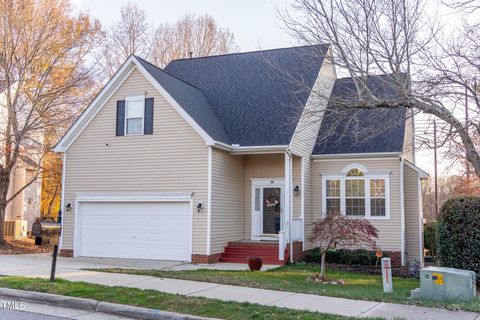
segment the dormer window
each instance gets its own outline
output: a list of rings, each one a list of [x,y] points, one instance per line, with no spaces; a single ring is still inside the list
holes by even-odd
[[[145,100],[143,96],[137,96],[135,97],[127,97],[126,101],[125,120],[125,135],[139,135],[143,134],[144,114],[145,106]]]

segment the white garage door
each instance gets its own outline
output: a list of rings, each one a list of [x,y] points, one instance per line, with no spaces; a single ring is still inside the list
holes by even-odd
[[[79,255],[89,257],[133,258],[138,259],[154,259],[190,261],[190,202],[81,202],[79,210],[79,243]]]

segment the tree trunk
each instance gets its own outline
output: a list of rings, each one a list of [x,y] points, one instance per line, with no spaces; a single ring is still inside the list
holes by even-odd
[[[4,245],[5,243],[4,233],[5,231],[5,222],[6,206],[5,206],[2,204],[0,204],[0,246]]]
[[[6,210],[8,202],[7,201],[8,192],[10,181],[10,175],[11,171],[4,169],[0,171],[0,245],[5,245],[5,238],[4,236],[5,228]]]
[[[325,273],[326,256],[326,251],[325,251],[321,253],[321,264],[320,279],[324,280],[325,278],[326,280]]]

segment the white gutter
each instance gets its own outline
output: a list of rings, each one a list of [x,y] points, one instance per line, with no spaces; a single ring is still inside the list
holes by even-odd
[[[272,145],[246,146],[232,145],[228,144],[218,141],[214,141],[212,146],[223,150],[228,151],[233,154],[238,154],[261,153],[282,153],[286,151],[289,147],[288,145]]]
[[[360,153],[338,154],[327,154],[311,155],[311,158],[315,160],[322,160],[333,159],[337,160],[339,158],[369,158],[390,157],[397,157],[401,156],[401,152],[380,152],[376,153]]]

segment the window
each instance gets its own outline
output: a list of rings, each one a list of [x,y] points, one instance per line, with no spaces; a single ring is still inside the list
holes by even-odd
[[[345,190],[346,208],[346,212],[345,210],[346,215],[359,216],[365,216],[365,181],[362,177],[362,179],[347,179],[345,182]]]
[[[365,217],[371,219],[389,219],[389,174],[369,174],[366,168],[360,165],[348,165],[343,175],[331,176],[323,176],[323,198],[322,205],[324,214],[329,214],[339,212],[348,216],[359,217]]]
[[[340,213],[341,211],[340,200],[341,202],[340,184],[340,180],[336,179],[338,180],[327,180],[326,183],[326,213],[329,214],[336,213]]]
[[[386,216],[386,210],[385,187],[385,179],[370,179],[370,203],[371,213],[370,211],[371,216]]]
[[[138,135],[143,133],[144,115],[144,97],[133,97],[126,99],[125,117],[126,125],[125,124],[126,131],[126,135]]]

